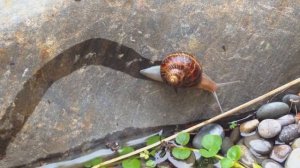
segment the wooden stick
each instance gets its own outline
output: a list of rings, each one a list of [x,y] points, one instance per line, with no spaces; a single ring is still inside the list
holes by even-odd
[[[266,99],[267,98],[277,93],[287,89],[294,85],[299,84],[300,82],[300,78],[298,78],[294,80],[271,91],[265,94],[245,103],[226,112],[207,120],[200,123],[184,130],[181,132],[190,132],[202,127],[203,126],[216,121],[225,117],[227,117],[245,108],[255,104]],[[169,141],[175,139],[178,133],[163,139],[163,140],[139,149],[125,155],[120,156],[104,162],[95,166],[91,167],[94,168],[99,168],[106,165],[125,159],[132,156],[140,153],[144,151],[160,145],[163,141]]]

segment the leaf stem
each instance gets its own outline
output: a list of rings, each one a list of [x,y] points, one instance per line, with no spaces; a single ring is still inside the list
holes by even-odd
[[[237,168],[245,168],[243,165],[238,162],[240,161],[234,161],[234,166],[232,167]],[[216,158],[220,160],[222,160],[224,157],[220,155],[215,155],[215,159]]]

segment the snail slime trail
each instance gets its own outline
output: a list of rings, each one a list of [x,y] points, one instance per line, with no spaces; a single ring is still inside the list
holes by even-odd
[[[215,91],[213,92],[212,93],[215,99],[216,100],[219,107],[222,113],[223,113],[223,110],[220,103],[217,95]]]

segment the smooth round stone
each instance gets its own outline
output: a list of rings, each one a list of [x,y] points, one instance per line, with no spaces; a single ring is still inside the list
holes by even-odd
[[[262,167],[265,168],[283,168],[280,164],[270,159],[267,159],[262,162]]]
[[[193,147],[194,147],[198,149],[202,147],[202,139],[205,135],[209,134],[222,136],[221,137],[223,138],[225,134],[223,129],[221,125],[217,124],[209,124],[205,126],[201,129],[200,130],[197,134],[193,139],[193,143],[192,141]]]
[[[300,137],[299,127],[298,124],[291,124],[287,126],[284,126],[279,135],[279,140],[286,143],[290,142],[299,137]]]
[[[283,163],[285,161],[289,154],[292,150],[292,148],[288,145],[278,145],[274,146],[274,147],[270,155],[270,158],[280,163]]]
[[[300,138],[298,138],[293,141],[291,146],[293,149],[300,148]]]
[[[246,137],[251,136],[256,134],[256,131],[252,131],[254,132],[246,133],[241,132],[240,134],[242,137]]]
[[[276,119],[280,117],[289,113],[289,107],[286,103],[280,102],[274,102],[263,105],[259,108],[256,113],[257,118],[261,120],[264,119]]]
[[[231,131],[230,136],[231,141],[235,144],[240,140],[240,131],[238,127],[235,128]]]
[[[287,115],[285,115],[277,119],[277,120],[281,125],[282,126],[290,125],[291,124],[295,123],[295,117],[293,115],[289,114]]]
[[[226,138],[223,138],[221,149],[221,151],[223,155],[227,155],[226,154],[229,148],[233,146],[234,145],[230,138],[228,137],[224,137]]]
[[[270,153],[272,149],[273,145],[272,143],[256,135],[254,135],[244,138],[244,143],[248,148],[253,150],[255,152],[261,155],[265,155]]]
[[[264,160],[268,159],[270,157],[267,155],[263,155],[256,152],[252,149],[250,148],[249,150],[251,153],[255,158],[257,162],[257,163],[261,164],[263,161]]]
[[[245,122],[240,125],[240,132],[243,133],[249,133],[254,131],[254,129],[255,131],[257,127],[259,123],[260,122],[256,119],[252,120]]]
[[[281,125],[277,120],[271,119],[266,119],[262,121],[261,121],[258,126],[258,132],[261,137],[266,138],[272,138],[279,134],[281,130]]]
[[[243,138],[239,140],[236,144],[239,145],[244,145],[244,138]]]
[[[282,99],[282,101],[291,107],[291,111],[293,112],[297,112],[296,111],[297,108],[299,111],[300,107],[300,96],[292,94],[289,94],[285,95]]]
[[[287,159],[285,163],[285,168],[299,168],[300,166],[300,148],[296,148],[298,149],[294,149],[290,154]]]
[[[160,168],[172,168],[175,166],[171,165],[173,164],[166,161],[163,162],[158,164],[157,167]]]
[[[256,159],[255,158],[251,153],[248,148],[244,145],[240,145],[243,155],[241,156],[240,161],[242,163],[249,167],[253,167],[252,166],[253,163],[257,163]]]

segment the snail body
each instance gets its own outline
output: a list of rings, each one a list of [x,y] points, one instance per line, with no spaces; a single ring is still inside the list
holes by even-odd
[[[203,89],[211,92],[215,92],[217,90],[217,86],[215,82],[210,79],[207,75],[203,73],[202,65],[196,58],[196,57],[191,54],[186,53],[182,52],[175,52],[177,53],[172,53],[166,56],[162,61],[161,65],[148,68],[140,71],[140,73],[154,80],[164,82],[169,85],[175,88],[183,88],[194,87]]]

